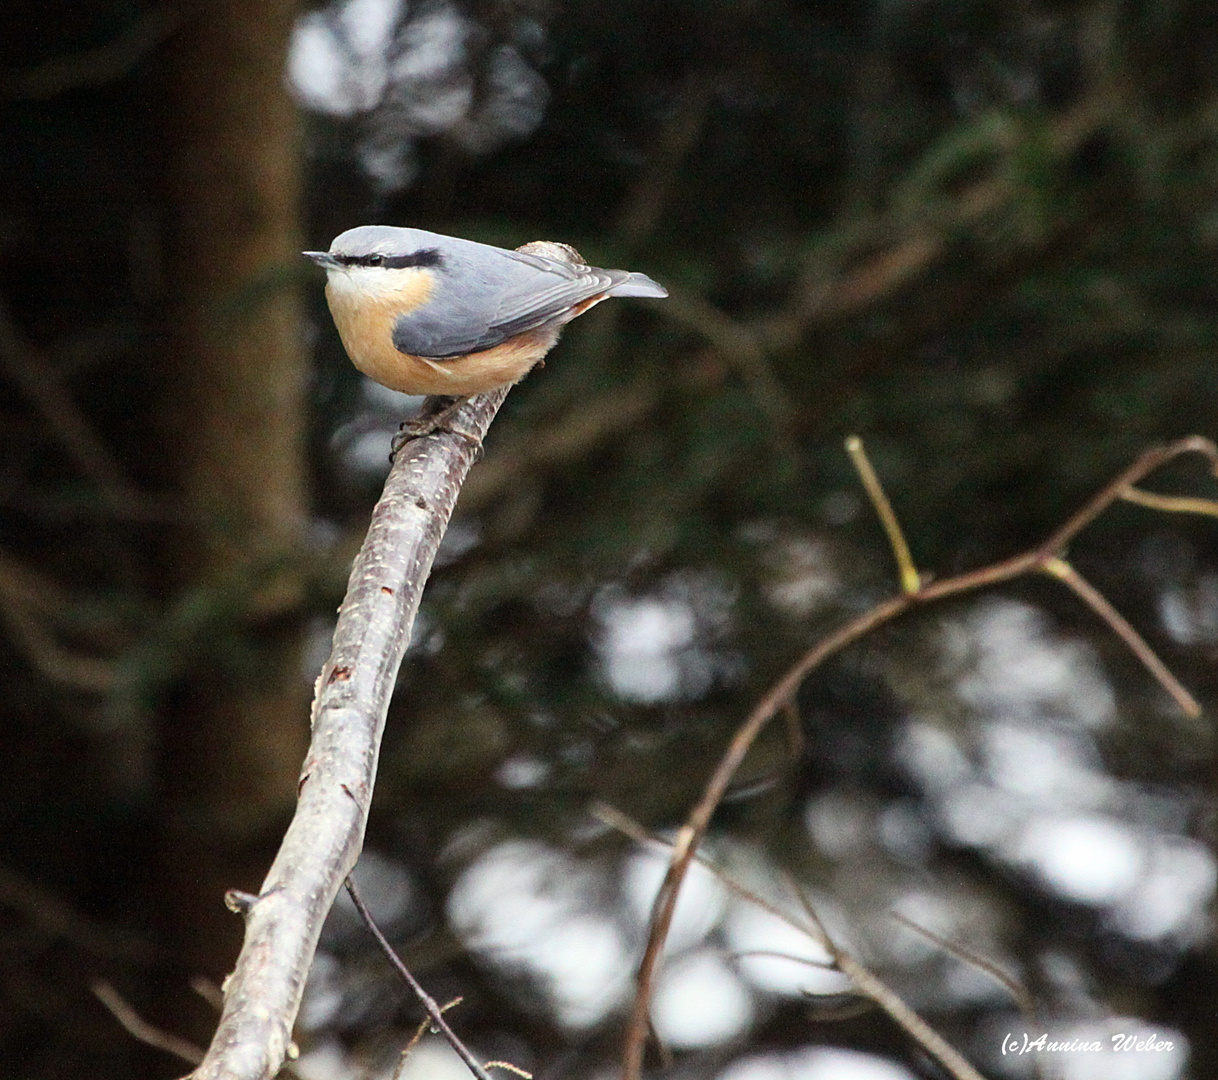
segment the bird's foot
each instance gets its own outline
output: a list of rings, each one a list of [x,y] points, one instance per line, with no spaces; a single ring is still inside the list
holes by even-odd
[[[390,461],[392,462],[408,442],[436,433],[452,434],[471,442],[475,451],[475,462],[481,458],[483,451],[481,438],[475,433],[454,422],[462,406],[470,399],[466,396],[456,397],[435,395],[427,398],[418,414],[411,419],[402,423],[391,444]]]

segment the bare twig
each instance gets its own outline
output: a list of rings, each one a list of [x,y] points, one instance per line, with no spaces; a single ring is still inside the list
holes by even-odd
[[[1192,436],[1146,451],[1036,548],[987,567],[924,585],[915,593],[903,593],[878,604],[819,641],[766,692],[732,738],[701,797],[677,835],[667,873],[653,905],[650,934],[637,974],[638,987],[624,1042],[624,1080],[637,1080],[641,1073],[652,989],[682,882],[713,816],[751,745],[770,719],[792,700],[806,676],[833,654],[916,606],[1010,580],[1032,572],[1049,572],[1050,565],[1056,566],[1066,545],[1133,485],[1170,460],[1188,453],[1200,454],[1218,468],[1218,446],[1202,436]],[[1172,677],[1163,680],[1164,667],[1156,659],[1148,668],[1186,712],[1197,706]],[[1105,606],[1090,605],[1121,638],[1130,644],[1124,621],[1105,601]],[[1066,583],[1091,603],[1072,578]]]
[[[734,959],[753,958],[766,958],[787,960],[793,963],[815,968],[832,971],[836,969],[833,960],[822,961],[810,959],[777,950],[754,949],[739,951],[734,951],[730,954]],[[795,923],[791,920],[792,925],[806,932],[806,928]],[[804,993],[810,996],[810,992],[805,990]],[[853,990],[846,993],[853,995]]]
[[[865,451],[862,440],[856,436],[851,436],[846,441],[845,445],[889,541],[898,567],[899,577],[903,591],[908,594],[915,594],[920,586],[920,578],[913,561],[909,547],[892,506]]]
[[[345,886],[357,910],[396,972],[407,984],[423,1006],[433,1027],[442,1033],[454,1051],[479,1080],[492,1080],[484,1067],[451,1028],[443,1015],[446,1007],[442,1008],[427,992],[415,978],[387,940],[364,903],[352,879],[348,876]],[[531,1075],[513,1067],[513,1069],[531,1080]]]
[[[271,1080],[289,1052],[291,1032],[324,918],[360,852],[374,783],[381,734],[401,659],[406,649],[424,585],[462,483],[490,423],[506,395],[506,388],[471,399],[456,413],[450,426],[464,432],[442,431],[407,443],[391,470],[363,546],[355,562],[335,632],[333,650],[318,679],[312,717],[312,740],[301,774],[297,810],[258,896],[233,900],[246,916],[245,942],[233,973],[226,982],[224,1008],[216,1034],[193,1080]]]
[[[429,1015],[418,1026],[414,1034],[400,1053],[398,1063],[394,1071],[392,1080],[401,1080],[410,1056],[432,1025],[432,1021]],[[440,1007],[440,1012],[444,1013],[462,1002],[463,998],[459,996]]]
[[[677,835],[667,873],[653,905],[650,934],[637,976],[638,987],[626,1034],[623,1072],[625,1080],[638,1080],[641,1070],[649,1014],[651,990],[675,908],[678,892],[712,816],[727,790],[731,780],[755,739],[767,722],[793,695],[806,674],[826,658],[910,607],[910,597],[898,596],[857,618],[824,640],[802,659],[763,698],[733,737],[706,787],[702,797]]]
[[[837,944],[829,934],[802,890],[793,882],[789,882],[810,922],[817,930],[819,938],[832,955],[838,967],[860,991],[872,1000],[915,1040],[922,1048],[935,1057],[956,1080],[985,1080],[979,1072],[894,992],[848,951]]]
[[[897,911],[893,911],[889,914],[895,920],[943,949],[952,955],[989,975],[1010,994],[1030,1025],[1036,1026],[1037,1020],[1035,1003],[1026,987],[991,961],[974,950],[943,937]]]
[[[1048,559],[1042,567],[1043,572],[1064,583],[1097,614],[1103,619],[1175,700],[1183,712],[1192,717],[1199,717],[1202,711],[1198,702],[1179,682],[1146,642],[1105,597],[1088,582],[1064,559]]]
[[[788,886],[797,897],[808,918],[807,923],[797,920],[702,856],[697,855],[695,860],[734,893],[806,935],[832,957],[834,967],[848,978],[859,992],[880,1007],[903,1028],[957,1080],[981,1080],[980,1076],[962,1056],[926,1024],[898,995],[851,954],[833,941],[802,891],[788,875]],[[659,845],[671,849],[672,845],[649,833],[618,809],[598,802],[590,809],[595,817],[643,845]],[[784,956],[794,962],[817,967],[829,966],[818,961],[759,950],[741,955],[765,955]]]
[[[173,1055],[191,1064],[198,1064],[203,1058],[203,1050],[189,1041],[157,1028],[144,1020],[128,1002],[107,982],[100,981],[91,985],[92,992],[112,1014],[127,1032],[140,1042]]]
[[[735,878],[716,864],[699,853],[695,857],[696,862],[714,876],[730,891],[772,915],[789,926],[806,934],[823,947],[825,943],[820,940],[818,929],[810,931],[808,927],[792,917],[779,907]],[[627,815],[606,803],[596,801],[590,808],[590,813],[599,820],[630,838],[643,847],[654,847],[671,852],[673,848],[672,842],[646,830]],[[829,966],[812,960],[792,958],[812,966]]]
[[[210,979],[200,975],[196,975],[190,979],[189,984],[193,991],[218,1013],[223,1009],[223,994],[221,988]]]
[[[1218,501],[1197,497],[1173,496],[1143,491],[1137,488],[1130,487],[1120,495],[1123,500],[1164,512],[1177,513],[1187,513],[1218,517]]]
[[[485,1067],[488,1069],[495,1068],[507,1071],[526,1080],[533,1080],[533,1074],[508,1061],[496,1061],[487,1062]]]

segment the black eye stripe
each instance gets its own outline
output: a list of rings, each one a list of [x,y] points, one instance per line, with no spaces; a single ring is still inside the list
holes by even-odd
[[[334,255],[335,260],[345,266],[358,266],[391,268],[432,267],[442,265],[442,257],[438,249],[424,249],[410,254],[389,256],[381,253],[373,253],[362,255]]]

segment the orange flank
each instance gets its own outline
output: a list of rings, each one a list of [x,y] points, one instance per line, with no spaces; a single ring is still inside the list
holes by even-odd
[[[385,276],[394,275],[394,287],[377,296],[328,283],[326,294],[342,343],[356,367],[375,381],[391,389],[413,395],[468,396],[520,381],[548,352],[557,341],[562,325],[606,297],[602,294],[579,303],[557,320],[516,336],[487,350],[439,360],[400,352],[393,344],[393,324],[402,314],[426,303],[434,287],[434,277],[425,271],[412,270],[380,271]]]

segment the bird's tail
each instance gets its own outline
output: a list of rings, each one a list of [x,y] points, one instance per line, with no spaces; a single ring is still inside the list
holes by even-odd
[[[621,280],[614,283],[607,291],[608,295],[619,297],[645,297],[662,298],[668,295],[667,289],[646,275],[638,272],[632,272],[610,271],[615,275],[622,274]]]

